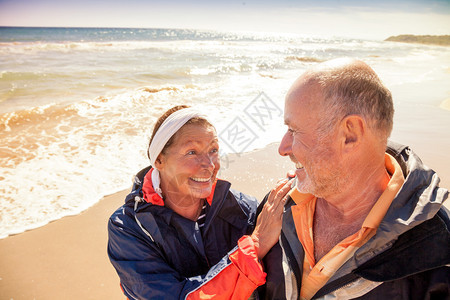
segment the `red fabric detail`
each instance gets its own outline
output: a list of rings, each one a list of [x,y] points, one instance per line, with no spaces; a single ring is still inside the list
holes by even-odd
[[[143,188],[142,186],[143,196],[144,200],[148,203],[151,203],[155,205],[164,206],[164,202],[163,200],[155,191],[152,184],[151,175],[154,169],[153,168],[145,175],[144,179]]]
[[[206,200],[211,207],[212,203],[212,202],[214,194],[217,181],[217,179],[216,179],[212,186],[211,193],[206,199]]]
[[[197,290],[188,295],[187,299],[215,299],[222,300],[231,299],[235,300],[240,299],[248,299],[257,287],[265,283],[266,272],[264,273],[261,265],[258,261],[255,245],[250,236],[243,236],[238,242],[238,249],[232,253],[229,257],[232,263],[223,270],[211,280],[202,286]]]
[[[238,267],[240,271],[248,277],[253,282],[258,286],[264,284],[266,275],[263,271],[262,265],[258,262],[257,250],[256,246],[253,240],[250,236],[244,236],[239,239],[238,244],[238,250],[234,252],[230,256],[230,260]]]

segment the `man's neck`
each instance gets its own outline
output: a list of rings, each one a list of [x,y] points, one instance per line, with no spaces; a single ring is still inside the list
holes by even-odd
[[[316,261],[320,259],[342,240],[358,231],[372,208],[379,198],[388,184],[390,178],[384,167],[366,174],[354,174],[353,178],[360,179],[359,181],[349,182],[346,190],[335,194],[325,198],[318,198],[316,204],[313,228],[314,244],[314,249]]]

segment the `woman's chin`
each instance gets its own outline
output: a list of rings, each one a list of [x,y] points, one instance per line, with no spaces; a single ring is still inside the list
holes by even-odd
[[[211,193],[212,188],[210,185],[209,187],[201,188],[192,188],[191,191],[191,195],[193,198],[204,199],[202,198],[207,198]]]
[[[192,180],[190,182],[190,188],[191,196],[195,198],[199,198],[201,199],[206,198],[211,194],[213,183],[212,179],[208,180],[210,181],[204,182],[196,182]]]

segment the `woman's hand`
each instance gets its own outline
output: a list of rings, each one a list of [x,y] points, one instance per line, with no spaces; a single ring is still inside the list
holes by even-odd
[[[277,183],[277,185],[270,193],[267,201],[264,205],[262,210],[257,219],[256,228],[251,236],[258,250],[258,258],[262,259],[267,253],[277,242],[281,232],[283,211],[287,196],[287,194],[291,189],[293,179],[283,179]]]

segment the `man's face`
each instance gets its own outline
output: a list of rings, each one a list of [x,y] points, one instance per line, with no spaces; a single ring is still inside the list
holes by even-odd
[[[303,193],[309,193],[324,198],[331,194],[339,192],[344,183],[343,181],[342,162],[339,160],[337,139],[335,135],[336,129],[323,133],[320,129],[319,125],[322,118],[329,117],[324,115],[320,106],[322,94],[316,85],[297,84],[289,92],[286,98],[285,107],[285,123],[289,127],[281,142],[279,149],[279,153],[284,156],[289,156],[294,163],[296,163],[297,189]]]

